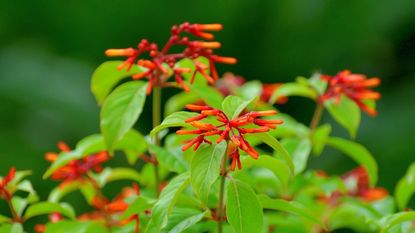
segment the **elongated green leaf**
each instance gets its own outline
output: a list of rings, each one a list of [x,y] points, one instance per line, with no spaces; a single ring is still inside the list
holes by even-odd
[[[0,226],[2,222],[3,223],[9,222],[12,220],[10,218],[3,215],[0,215]]]
[[[190,172],[191,176],[191,181],[192,187],[197,196],[205,203],[207,203],[209,194],[211,190],[212,184],[216,181],[220,174],[220,167],[221,161],[226,151],[226,142],[222,142],[214,146],[212,145],[202,145],[195,153],[192,160]]]
[[[18,223],[14,223],[12,224],[8,224],[0,225],[0,233],[24,233],[22,224]]]
[[[309,85],[315,89],[319,95],[323,95],[327,88],[327,82],[321,79],[321,74],[317,72],[313,74],[308,80]]]
[[[133,129],[131,129],[122,137],[120,141],[116,143],[115,148],[116,150],[120,150],[124,151],[128,161],[131,165],[135,163],[140,156],[147,150],[147,143],[145,137],[137,131]]]
[[[331,127],[328,123],[317,128],[312,136],[313,149],[313,153],[318,156],[322,153],[327,142],[327,140],[331,132]]]
[[[99,223],[95,221],[73,221],[64,220],[54,223],[49,223],[46,225],[46,229],[45,233],[98,233],[109,233],[109,231],[104,225]]]
[[[71,206],[65,203],[59,203],[61,204],[49,202],[40,202],[30,206],[27,210],[24,216],[25,220],[36,216],[53,213],[54,212],[58,212],[67,217],[73,219],[75,218],[75,213]]]
[[[184,127],[189,125],[184,121],[187,119],[198,115],[197,113],[181,111],[180,112],[176,112],[166,117],[159,126],[155,127],[150,133],[150,137],[151,135],[152,137],[157,133],[166,128],[173,127],[180,127],[180,126]]]
[[[146,91],[147,83],[139,81],[132,81],[123,84],[115,89],[108,97],[105,101],[101,110],[100,117],[100,124],[103,137],[110,153],[112,153],[116,143],[131,129],[141,114],[146,98]]]
[[[66,195],[78,189],[79,189],[80,185],[78,181],[74,181],[72,182],[67,184],[61,187],[59,186],[55,188],[50,192],[48,197],[48,201],[51,202],[57,203],[58,202]]]
[[[277,154],[283,158],[287,163],[292,173],[296,172],[295,171],[293,162],[290,155],[289,154],[286,150],[280,143],[279,141],[268,133],[257,133],[259,134],[249,135],[246,136],[250,137],[254,137],[260,140],[271,147],[273,149],[277,152]]]
[[[277,88],[276,90],[272,95],[269,101],[269,103],[274,103],[280,98],[286,96],[300,96],[307,97],[313,99],[313,100],[317,98],[317,93],[314,89],[309,86],[300,84],[301,83],[286,83]]]
[[[241,86],[237,88],[235,90],[238,96],[239,96],[243,99],[248,100],[253,99],[257,97],[261,96],[262,92],[262,83],[259,81],[255,81],[257,80],[253,81],[250,81],[245,83]]]
[[[257,97],[255,97],[249,100],[244,100],[236,96],[228,96],[223,100],[222,105],[222,109],[225,114],[231,119],[234,119],[239,116],[242,111]]]
[[[171,153],[167,150],[165,149],[152,144],[149,145],[150,151],[150,152],[157,155],[157,159],[160,164],[165,167],[170,171],[176,172],[177,173],[181,173],[187,170],[188,170],[189,166],[185,159],[184,159],[182,154]]]
[[[123,79],[134,74],[144,72],[144,68],[143,68],[134,64],[128,72],[126,69],[120,70],[116,68],[124,62],[122,61],[108,61],[101,64],[94,72],[92,76],[91,83],[91,89],[99,105],[101,105],[104,101],[107,96],[115,86],[119,82]]]
[[[192,209],[186,208],[177,208],[172,210],[172,212],[167,225],[165,229],[163,229],[162,233],[178,233],[183,232],[197,223],[208,213],[208,211],[202,212],[199,210]]]
[[[227,187],[226,212],[227,218],[229,223],[232,227],[235,233],[248,233],[257,232],[262,229],[263,219],[263,214],[261,206],[257,198],[255,193],[250,186],[238,180],[231,179]]]
[[[190,180],[189,173],[183,173],[174,178],[170,182],[163,190],[158,201],[156,203],[152,209],[152,216],[148,223],[147,227],[145,231],[147,233],[154,233],[159,232],[167,225],[168,215],[171,211],[175,203],[178,196],[185,187],[189,184]]]
[[[126,219],[131,216],[135,214],[139,214],[153,207],[153,206],[156,201],[156,200],[151,199],[144,196],[138,196],[134,201],[130,203],[127,209],[124,213],[121,218],[122,220]]]
[[[191,93],[194,93],[208,105],[215,108],[220,108],[223,98],[222,94],[216,89],[210,86],[205,85],[201,85],[196,83],[194,84],[186,84],[190,86]]]
[[[304,171],[307,165],[308,160],[311,150],[311,143],[309,139],[307,138],[300,139],[296,138],[286,138],[282,140],[282,144],[287,151],[291,156],[294,164],[295,170],[295,174],[298,174]]]
[[[165,116],[167,116],[183,109],[184,109],[185,105],[187,104],[196,103],[199,99],[200,101],[200,97],[194,93],[190,92],[181,92],[173,96],[168,99],[165,105]]]
[[[350,99],[342,94],[339,104],[336,104],[336,102],[333,98],[325,102],[325,106],[328,110],[332,117],[342,126],[347,130],[352,137],[355,137],[359,126],[360,122],[361,115],[360,110],[356,103],[355,103]]]
[[[282,184],[284,188],[288,188],[288,183],[290,179],[292,176],[292,174],[289,167],[288,166],[285,162],[270,156],[264,155],[260,155],[257,160],[254,159],[250,157],[246,157],[242,162],[242,166],[245,168],[248,168],[253,166],[262,167],[266,168],[273,172],[273,173],[279,180]]]
[[[388,233],[391,228],[401,223],[409,221],[414,221],[415,219],[415,211],[409,211],[407,212],[402,212],[398,213],[388,216],[384,217],[381,221],[382,229],[381,233]]]
[[[318,219],[318,216],[314,215],[313,212],[303,205],[297,202],[293,201],[288,201],[281,199],[272,199],[265,195],[258,195],[258,199],[264,209],[269,209],[286,212],[300,216],[310,220],[316,223],[325,228],[324,224]]]
[[[408,169],[404,177],[402,177],[398,183],[396,188],[395,191],[395,196],[398,207],[402,210],[405,209],[410,199],[414,193],[415,191],[415,163],[412,163]]]
[[[366,203],[357,200],[349,199],[345,199],[339,206],[332,211],[329,217],[328,223],[330,230],[345,228],[349,228],[354,230],[357,232],[378,232],[379,228],[378,224],[378,220],[381,216],[373,207]]]
[[[131,168],[122,167],[116,168],[110,168],[108,167],[98,174],[92,174],[90,175],[96,180],[100,187],[104,187],[107,183],[119,180],[130,180],[138,183],[140,180],[140,176],[138,172],[135,169]]]
[[[340,138],[330,137],[327,142],[328,145],[337,149],[350,157],[357,163],[362,166],[366,169],[368,173],[371,187],[374,187],[377,181],[378,177],[377,173],[378,171],[377,163],[371,154],[366,148],[359,144],[351,141]]]

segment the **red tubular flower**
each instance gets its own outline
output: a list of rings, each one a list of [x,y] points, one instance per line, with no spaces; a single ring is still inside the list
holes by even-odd
[[[109,155],[106,151],[102,151],[85,157],[81,159],[71,161],[67,164],[59,168],[54,172],[52,173],[51,178],[53,180],[58,180],[63,181],[61,185],[64,185],[70,182],[77,180],[83,180],[87,177],[87,173],[92,170],[96,172],[101,172],[102,170],[101,164],[110,159]],[[55,161],[58,157],[58,154],[49,152],[45,154],[45,159],[51,162]],[[67,152],[71,150],[67,145],[61,142],[57,145],[62,151]]]
[[[14,168],[16,167],[12,167],[9,171],[7,175],[0,180],[0,198],[6,198],[4,199],[9,200],[11,199],[11,195],[9,191],[6,188],[8,184],[12,181],[15,176],[16,169]]]
[[[366,112],[371,116],[377,115],[376,110],[364,104],[364,100],[377,100],[381,97],[379,93],[374,91],[370,90],[370,88],[377,87],[380,83],[380,78],[371,78],[367,79],[366,75],[358,74],[352,74],[349,70],[345,70],[340,72],[334,76],[322,75],[321,78],[326,81],[327,81],[328,85],[326,92],[320,97],[320,101],[323,102],[328,100],[334,98],[336,102],[339,102],[342,94],[346,95],[348,97],[356,103],[362,110]]]
[[[105,54],[110,57],[117,56],[123,56],[128,58],[118,68],[119,70],[125,67],[130,70],[133,65],[136,64],[147,69],[146,71],[133,75],[132,78],[137,79],[147,78],[149,82],[147,94],[150,94],[153,87],[156,86],[162,87],[171,86],[167,82],[170,76],[166,64],[173,72],[175,80],[178,87],[186,91],[190,91],[183,80],[182,74],[186,72],[183,69],[175,66],[176,62],[181,59],[186,58],[194,60],[200,56],[206,57],[209,62],[208,66],[195,61],[196,68],[189,83],[193,83],[196,74],[199,73],[212,85],[218,78],[215,64],[219,63],[230,64],[235,64],[237,60],[231,57],[224,57],[218,56],[213,53],[213,49],[217,49],[221,47],[221,43],[214,41],[192,40],[182,34],[187,33],[206,40],[213,40],[214,35],[206,31],[219,31],[223,28],[221,24],[194,24],[184,23],[172,27],[170,38],[160,51],[157,44],[148,42],[145,38],[138,44],[137,48],[113,49],[106,50]],[[171,46],[182,46],[185,48],[179,53],[169,53]],[[138,58],[144,53],[148,53],[152,59],[146,60]],[[212,77],[205,71],[210,68]]]
[[[283,120],[268,120],[259,118],[259,117],[275,115],[277,112],[273,110],[249,112],[231,120],[223,111],[208,106],[192,105],[186,105],[187,109],[200,112],[200,115],[186,119],[185,122],[194,127],[195,129],[191,130],[183,129],[176,131],[176,134],[183,135],[193,134],[198,136],[186,142],[182,148],[183,152],[184,151],[192,147],[195,152],[203,142],[210,144],[212,143],[205,138],[215,135],[218,135],[217,144],[224,140],[228,141],[228,155],[232,162],[231,165],[231,170],[234,170],[237,166],[239,170],[241,167],[239,148],[255,159],[257,159],[259,155],[257,151],[244,139],[244,135],[249,134],[266,132],[275,128],[277,124],[282,124]],[[214,116],[219,123],[218,125],[213,125],[209,123],[202,122],[201,120],[209,116]],[[258,127],[251,127],[253,126],[260,126]]]

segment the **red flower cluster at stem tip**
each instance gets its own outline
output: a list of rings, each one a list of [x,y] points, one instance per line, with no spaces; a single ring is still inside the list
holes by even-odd
[[[150,42],[143,38],[136,48],[116,49],[109,49],[105,52],[107,56],[124,56],[129,57],[117,69],[122,69],[126,66],[128,71],[135,63],[140,66],[146,68],[146,71],[133,75],[132,79],[141,79],[145,77],[150,81],[147,90],[147,94],[150,94],[153,86],[165,87],[172,84],[167,82],[170,75],[166,66],[170,67],[173,71],[176,83],[185,91],[189,90],[182,77],[183,73],[188,73],[192,70],[184,68],[176,68],[175,65],[179,59],[188,58],[193,60],[201,56],[206,57],[209,62],[209,67],[195,60],[195,70],[189,83],[193,83],[196,73],[200,73],[210,84],[214,83],[218,78],[215,63],[235,64],[237,60],[231,57],[222,57],[214,54],[213,50],[221,47],[221,43],[214,41],[209,41],[191,40],[186,36],[182,36],[183,32],[207,40],[213,40],[214,35],[206,31],[218,31],[222,30],[222,24],[196,24],[184,23],[172,27],[170,38],[161,50],[158,45]],[[184,50],[179,53],[169,53],[170,48],[175,45],[183,46]],[[139,56],[144,53],[149,53],[150,59],[139,59]],[[207,72],[208,67],[211,72],[211,77]]]
[[[366,75],[358,74],[352,74],[349,70],[345,70],[336,74],[335,76],[323,75],[320,77],[324,80],[327,81],[328,85],[326,92],[321,96],[320,101],[323,102],[333,98],[339,103],[342,93],[348,97],[352,100],[364,111],[373,116],[377,115],[376,110],[370,107],[364,103],[364,100],[377,100],[380,98],[380,94],[376,92],[369,89],[375,87],[380,84],[380,78],[371,78],[367,79]]]
[[[339,198],[344,196],[348,196],[357,197],[361,199],[366,202],[370,202],[379,200],[383,199],[388,195],[388,191],[386,189],[379,187],[370,187],[369,176],[365,168],[361,167],[358,167],[345,174],[341,178],[344,183],[355,184],[355,186],[349,188],[346,193],[342,193],[338,191],[333,192],[330,196],[321,196],[320,200],[333,204],[337,204]],[[328,175],[321,171],[317,175],[325,177]]]
[[[0,198],[4,198],[7,200],[11,200],[11,196],[10,192],[6,189],[6,186],[13,180],[16,171],[14,167],[12,167],[9,171],[7,175],[0,180]]]
[[[205,138],[207,137],[215,135],[219,136],[215,143],[219,143],[224,140],[228,141],[228,155],[232,161],[231,166],[232,172],[237,165],[239,170],[241,167],[240,156],[238,148],[244,151],[252,157],[252,158],[257,159],[259,155],[257,151],[244,139],[244,135],[247,134],[267,132],[271,129],[275,129],[277,124],[282,124],[284,121],[276,119],[266,120],[258,117],[275,115],[277,112],[273,110],[248,112],[234,119],[230,119],[223,111],[207,106],[195,105],[186,105],[187,109],[200,112],[200,115],[186,119],[185,122],[197,129],[192,130],[182,129],[175,132],[180,135],[197,134],[197,137],[187,142],[182,148],[183,152],[193,146],[193,150],[196,151],[203,142],[210,144],[213,143]],[[209,123],[202,122],[201,120],[210,116],[215,116],[219,124],[215,126]],[[251,126],[260,126],[255,128]],[[243,128],[247,126],[249,128]]]
[[[102,151],[95,154],[89,155],[81,159],[71,161],[67,164],[59,168],[51,174],[51,179],[56,180],[60,180],[64,182],[60,185],[64,185],[70,182],[77,180],[82,180],[87,177],[87,173],[92,170],[97,172],[101,172],[103,168],[99,165],[105,162],[109,159],[109,155],[106,151]],[[51,162],[57,161],[58,155],[59,154],[50,152],[45,154],[45,159]],[[58,148],[63,152],[68,152],[72,150],[63,142],[58,142]]]

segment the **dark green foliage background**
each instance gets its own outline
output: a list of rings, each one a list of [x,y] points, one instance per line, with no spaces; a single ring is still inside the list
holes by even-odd
[[[54,150],[57,140],[64,140],[73,145],[80,138],[99,131],[98,107],[89,89],[90,77],[97,65],[106,60],[103,52],[106,48],[135,46],[142,37],[161,43],[167,40],[171,25],[186,21],[201,23],[223,23],[224,31],[217,33],[217,38],[224,46],[218,53],[239,58],[239,63],[234,66],[219,66],[220,72],[229,71],[242,75],[249,79],[259,79],[265,82],[280,82],[291,81],[298,75],[308,76],[316,70],[331,74],[339,70],[348,68],[355,72],[382,77],[382,97],[378,104],[379,117],[372,119],[365,115],[356,140],[365,145],[374,155],[380,165],[380,185],[392,190],[396,183],[414,159],[415,109],[415,0],[347,0],[271,0],[249,1],[230,0],[188,1],[179,0],[171,1],[134,1],[130,0],[110,1],[45,1],[2,0],[0,6],[0,174],[4,174],[10,166],[15,165],[19,169],[32,169],[34,173],[33,182],[44,199],[52,182],[41,182],[41,176],[49,164],[43,160],[43,152]],[[311,158],[312,168],[324,169],[333,174],[340,174],[354,167],[351,161],[336,152],[327,150],[321,158]],[[310,120],[314,106],[310,101],[299,98],[291,98],[288,104],[280,108],[306,123]],[[151,112],[148,105],[138,126],[144,133],[149,130]],[[336,126],[334,134],[347,136],[346,131]],[[114,163],[126,164],[123,157],[118,157]],[[175,92],[170,90],[163,94],[165,98]]]

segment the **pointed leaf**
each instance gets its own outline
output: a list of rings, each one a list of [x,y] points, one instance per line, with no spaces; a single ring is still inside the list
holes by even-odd
[[[232,226],[234,232],[239,233],[248,233],[257,232],[262,229],[263,219],[263,215],[262,208],[257,198],[255,193],[250,186],[238,180],[231,179],[227,187],[226,213],[229,224]]]
[[[163,228],[167,225],[168,215],[171,211],[176,201],[178,196],[185,187],[189,184],[190,180],[189,173],[182,173],[171,180],[167,186],[163,190],[158,201],[156,203],[152,209],[152,214],[151,218],[148,223],[145,232],[148,233],[156,233],[160,232],[162,228]]]
[[[306,168],[308,160],[311,150],[311,143],[309,139],[307,138],[300,139],[296,138],[287,138],[283,139],[282,144],[287,151],[291,156],[294,164],[295,170],[295,174],[298,174],[304,171]]]
[[[185,109],[184,108],[186,104],[195,103],[199,100],[200,100],[200,97],[194,93],[190,92],[181,92],[173,96],[168,99],[165,105],[165,116],[167,116],[183,109]]]
[[[381,220],[382,229],[381,233],[387,233],[393,227],[401,223],[409,221],[414,221],[415,219],[415,211],[410,211],[406,212],[402,212],[398,213],[385,217]]]
[[[112,153],[116,144],[133,126],[141,114],[145,102],[147,85],[145,82],[137,81],[132,81],[123,84],[115,89],[108,97],[105,101],[101,110],[100,117],[101,119],[100,124],[103,137],[110,153]]]
[[[411,198],[415,191],[415,163],[412,163],[408,169],[404,177],[402,177],[398,183],[396,188],[395,191],[395,196],[397,204],[399,209],[404,210],[406,207]]]
[[[342,95],[339,103],[337,104],[335,100],[331,99],[325,102],[325,106],[328,110],[332,117],[343,127],[348,130],[349,134],[353,137],[355,137],[359,126],[360,122],[361,115],[360,110],[356,103],[347,97]]]
[[[157,159],[160,164],[161,165],[165,167],[170,171],[176,172],[177,173],[181,173],[187,171],[189,167],[188,163],[187,163],[182,154],[172,153],[165,149],[152,144],[150,144],[149,147],[151,153],[157,155]]]
[[[173,209],[171,216],[169,217],[169,221],[167,227],[161,232],[166,233],[178,233],[183,232],[187,229],[193,226],[201,220],[208,212],[209,211],[201,212],[199,210],[184,208],[176,208],[178,209]]]
[[[220,171],[220,167],[221,161],[226,151],[227,144],[224,141],[214,146],[212,145],[203,145],[194,153],[190,168],[191,180],[192,187],[197,196],[205,203],[209,202],[208,201],[208,197],[210,193],[212,186],[219,176]]]
[[[377,173],[378,171],[377,163],[369,151],[365,147],[360,144],[347,140],[341,138],[331,137],[326,141],[328,145],[337,149],[350,157],[357,163],[362,166],[366,169],[368,173],[371,186],[374,187],[377,181],[378,177]]]
[[[40,202],[30,206],[27,210],[24,216],[25,220],[36,216],[48,214],[55,212],[58,212],[67,217],[73,219],[75,218],[75,213],[71,206],[65,203],[59,203],[61,204],[49,202]]]
[[[155,127],[150,133],[150,137],[151,135],[152,137],[157,133],[166,128],[173,127],[180,127],[180,126],[184,127],[189,125],[186,123],[185,122],[186,119],[199,115],[199,114],[191,112],[181,111],[180,112],[176,112],[166,117],[159,126]]]
[[[222,104],[222,108],[223,112],[227,115],[229,119],[233,119],[237,118],[240,114],[256,97],[253,98],[249,100],[244,100],[236,96],[228,96],[223,100]]]
[[[327,140],[331,132],[331,127],[328,123],[317,128],[313,134],[312,133],[313,152],[315,155],[319,156],[322,152],[327,142]]]
[[[269,103],[274,103],[280,98],[286,96],[300,96],[307,97],[313,99],[313,100],[317,98],[317,92],[312,88],[306,85],[303,85],[299,83],[286,83],[277,88],[276,90],[272,95],[269,101]]]
[[[126,219],[135,214],[139,214],[153,207],[153,205],[157,201],[140,195],[133,201],[129,204],[127,209],[123,214],[121,217],[122,220]]]

